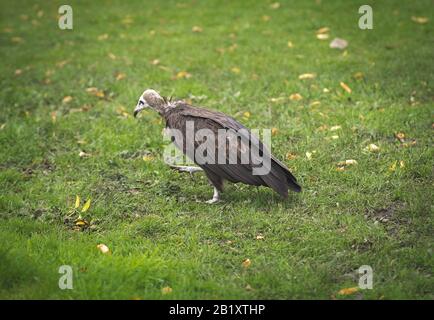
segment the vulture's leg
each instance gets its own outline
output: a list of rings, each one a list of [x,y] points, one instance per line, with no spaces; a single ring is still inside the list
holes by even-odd
[[[218,202],[220,199],[220,191],[215,187],[214,186],[214,191],[213,198],[207,201],[206,202],[206,203],[211,204]]]
[[[193,166],[181,166],[169,165],[171,168],[180,172],[188,172],[193,179],[193,173],[203,171],[203,169],[199,167]]]

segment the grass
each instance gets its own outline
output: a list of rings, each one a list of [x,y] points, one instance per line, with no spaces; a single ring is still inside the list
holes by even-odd
[[[367,1],[282,1],[279,9],[270,8],[271,1],[146,1],[69,1],[74,11],[74,29],[62,31],[57,26],[58,2],[15,0],[0,3],[0,105],[0,187],[0,299],[219,299],[354,299],[433,299],[433,145],[433,17],[430,1],[370,2],[374,11],[374,30],[358,29],[358,8]],[[146,87],[159,90],[162,94],[191,99],[193,103],[229,113],[251,128],[278,128],[272,141],[273,153],[290,167],[305,189],[284,201],[269,189],[228,184],[221,203],[211,206],[203,203],[213,195],[205,177],[198,175],[193,182],[189,176],[172,171],[163,163],[162,123],[157,114],[145,112],[139,120],[130,116],[138,97]],[[374,288],[346,296],[336,294],[340,289],[358,286],[358,267],[369,264],[374,270]],[[74,272],[74,290],[59,290],[59,265],[71,265]],[[344,52],[327,46],[335,36],[349,40],[349,46]],[[317,40],[316,29],[330,27],[330,40]],[[354,158],[359,163],[337,172],[338,162]],[[81,215],[92,227],[82,229],[73,222]],[[112,254],[104,255],[96,247],[100,243],[108,245]],[[92,199],[89,211],[79,212],[85,199]],[[424,25],[412,21],[411,16],[430,18]],[[299,74],[316,73],[315,79],[299,80]],[[369,144],[377,144],[379,153],[364,150]],[[287,98],[297,92],[304,98],[296,102]],[[73,209],[76,195],[82,198],[80,209]],[[344,91],[339,82],[347,83],[353,93]],[[399,132],[406,134],[402,143],[394,135]],[[250,268],[243,268],[242,261],[250,258]],[[162,294],[163,287],[172,287],[172,293]],[[202,27],[202,32],[191,32],[194,26]],[[192,76],[183,79],[183,70]],[[91,156],[79,157],[81,151]]]

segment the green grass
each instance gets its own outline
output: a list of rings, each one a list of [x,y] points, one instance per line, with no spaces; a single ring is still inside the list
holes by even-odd
[[[74,31],[61,31],[57,26],[57,8],[64,2],[15,0],[0,3],[0,145],[0,298],[87,299],[117,298],[168,299],[263,299],[338,298],[392,299],[405,298],[433,299],[433,148],[434,18],[431,1],[368,1],[374,9],[374,30],[358,29],[358,8],[367,1],[281,1],[280,9],[270,9],[270,1],[138,1],[69,1],[74,10]],[[229,113],[251,128],[278,128],[272,141],[273,153],[290,167],[305,189],[285,201],[268,189],[228,184],[221,203],[212,206],[204,203],[213,193],[204,176],[191,177],[169,170],[162,160],[164,145],[161,135],[163,125],[157,114],[146,112],[138,120],[130,116],[141,92],[148,87],[159,90],[162,94],[192,99],[194,103]],[[374,288],[344,297],[337,294],[340,289],[358,286],[358,267],[369,264],[374,269]],[[92,200],[90,209],[81,214],[93,227],[82,231],[74,230],[74,221],[81,212],[74,210],[75,195]],[[65,264],[74,267],[74,290],[58,289],[58,267]],[[328,42],[336,36],[350,41],[345,52],[328,48]],[[355,158],[358,164],[337,172],[337,162]],[[317,40],[316,29],[330,27],[330,40]],[[104,99],[85,92],[91,86],[104,91]],[[95,247],[104,242],[112,252],[105,256]],[[426,25],[413,22],[411,16],[428,16]],[[189,79],[172,79],[181,70],[192,74]],[[381,148],[377,154],[364,150],[371,142]],[[316,79],[298,80],[299,74],[316,73]],[[398,132],[406,133],[404,144],[393,136]],[[294,102],[287,98],[296,92],[304,98]],[[161,289],[169,285],[174,291],[164,296]],[[352,89],[351,95],[340,87],[342,81]],[[154,161],[143,161],[143,154],[152,154]],[[242,268],[242,261],[250,258],[250,268]],[[203,28],[203,32],[192,32],[193,25]],[[363,79],[354,79],[356,72],[363,72]],[[73,97],[69,103],[61,102],[65,96]],[[81,150],[92,156],[78,157]],[[247,120],[242,117],[247,110],[251,115]],[[127,76],[116,81],[118,72]],[[285,159],[288,152],[297,157]],[[283,97],[279,103],[269,99]],[[341,130],[329,131],[338,124]],[[257,241],[258,233],[266,238]],[[313,153],[309,161],[305,152]],[[397,161],[395,171],[389,168]]]

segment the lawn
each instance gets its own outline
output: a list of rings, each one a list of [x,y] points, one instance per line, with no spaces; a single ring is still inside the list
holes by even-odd
[[[58,1],[15,1],[0,2],[0,146],[0,299],[16,299],[434,299],[433,262],[433,180],[434,16],[431,1],[280,1],[279,6],[270,1],[68,1],[73,9],[73,31],[58,28]],[[275,156],[285,162],[303,186],[303,192],[283,200],[270,189],[228,184],[221,203],[210,205],[203,202],[212,197],[212,189],[202,173],[194,177],[168,169],[162,157],[165,144],[161,134],[164,124],[156,113],[147,110],[137,120],[131,116],[139,95],[147,88],[231,115],[250,128],[273,128],[272,149]],[[358,287],[358,267],[369,264],[373,270],[373,288],[340,295],[340,289]],[[365,3],[373,7],[374,29],[360,30],[358,8]],[[73,272],[73,290],[61,290],[58,285],[61,265],[71,265]],[[335,36],[349,41],[344,51],[328,47]],[[101,244],[108,246],[108,254],[96,248]],[[318,29],[322,33],[329,39],[318,39]],[[82,209],[88,199],[91,207]]]

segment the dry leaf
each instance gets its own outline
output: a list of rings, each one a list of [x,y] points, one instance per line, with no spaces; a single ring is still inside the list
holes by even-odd
[[[265,238],[262,234],[258,234],[256,237],[256,240],[264,240]]]
[[[317,39],[322,40],[327,40],[329,38],[329,34],[318,34],[316,35]]]
[[[312,107],[317,106],[321,104],[321,102],[317,100],[313,101],[310,105]]]
[[[411,19],[412,21],[417,23],[420,24],[425,24],[430,20],[426,17],[422,17],[412,16]]]
[[[272,128],[271,133],[273,136],[277,135],[278,133],[278,129],[276,128]]]
[[[293,101],[298,101],[304,98],[298,93],[294,93],[295,94],[291,94],[289,97],[290,100]]]
[[[104,244],[99,244],[98,246],[97,244],[97,249],[98,249],[104,254],[110,253],[110,251],[108,247]]]
[[[364,149],[370,152],[379,152],[380,150],[380,149],[377,145],[373,144],[370,144]]]
[[[63,60],[57,63],[56,62],[56,66],[59,68],[63,68],[68,62],[69,64],[69,60]]]
[[[177,79],[189,79],[191,76],[191,74],[186,71],[181,71],[177,73],[175,77]]]
[[[151,64],[153,65],[157,65],[161,62],[160,61],[159,59],[155,59],[151,61]]]
[[[316,31],[316,34],[322,34],[327,33],[331,30],[327,27],[323,27],[321,28]]]
[[[116,60],[117,58],[113,53],[109,53],[108,56],[111,60]]]
[[[80,205],[80,198],[77,194],[76,197],[75,204],[74,208],[77,209]]]
[[[308,160],[311,160],[312,158],[312,153],[310,152],[306,152],[305,154]]]
[[[88,93],[93,95],[99,98],[104,98],[105,96],[104,92],[95,87],[90,87],[86,89],[86,93],[87,91]]]
[[[171,287],[167,286],[165,288],[164,286],[161,290],[162,294],[164,295],[171,294],[173,290]]]
[[[344,82],[340,82],[340,85],[346,92],[351,93],[352,91],[350,87],[346,84]]]
[[[201,33],[203,30],[201,27],[197,26],[193,26],[192,31],[193,32],[197,33]]]
[[[86,212],[90,207],[91,203],[91,199],[88,199],[85,203],[81,211],[82,212]]]
[[[271,9],[276,9],[280,8],[280,3],[278,2],[274,2],[276,3],[272,3],[270,6]]]
[[[116,80],[119,81],[125,78],[126,76],[126,74],[122,73],[117,73],[116,76]]]
[[[262,20],[265,22],[268,22],[271,18],[271,17],[267,15],[263,15],[265,16],[262,16]]]
[[[109,36],[108,34],[103,34],[99,36],[98,35],[98,40],[101,40],[99,41],[103,40],[107,40]]]
[[[90,157],[91,155],[83,151],[80,151],[79,153],[79,157],[82,158],[86,157]]]
[[[333,140],[339,139],[339,136],[337,135],[332,135],[331,138]]]
[[[20,69],[16,69],[15,71],[15,75],[18,76],[22,74],[22,70]]]
[[[296,158],[298,156],[290,152],[289,151],[286,155],[286,159],[288,160],[292,160]]]
[[[345,166],[352,165],[356,165],[359,163],[355,160],[351,159],[343,161],[337,163],[338,166]]]
[[[251,264],[251,260],[247,258],[248,259],[243,260],[242,265],[242,267],[247,268],[249,268]]]
[[[293,43],[290,41],[289,40],[287,44],[288,48],[293,48]]]
[[[345,167],[343,166],[339,166],[341,167],[337,167],[336,170],[336,171],[340,172],[345,171]]]
[[[395,136],[400,142],[404,142],[405,140],[404,141],[405,137],[405,134],[401,132],[397,132],[396,134],[395,132]]]
[[[24,40],[20,37],[12,37],[11,40],[12,42],[17,43],[22,43],[23,41]]]
[[[312,79],[314,79],[316,76],[316,74],[312,73],[307,73],[299,75],[299,80]]]
[[[337,126],[332,126],[330,129],[330,131],[334,131],[342,129],[341,128],[341,126],[339,125],[335,125]]]
[[[231,73],[232,71],[234,74],[238,74],[242,71],[237,67],[234,67],[231,69]]]
[[[351,288],[346,288],[342,289],[337,293],[340,295],[350,295],[359,291],[359,288],[357,287],[353,287]]]
[[[71,102],[73,98],[70,96],[65,96],[62,100],[63,103],[67,103]]]
[[[155,158],[151,155],[145,155],[142,157],[143,161],[148,162],[153,160]]]
[[[353,74],[353,78],[357,80],[360,80],[364,78],[364,74],[361,72],[357,72]]]
[[[251,114],[251,113],[247,111],[243,113],[243,117],[248,118],[250,118]]]

